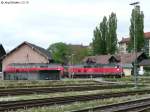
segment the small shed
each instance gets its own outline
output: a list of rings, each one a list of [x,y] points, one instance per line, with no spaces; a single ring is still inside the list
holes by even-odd
[[[146,59],[142,61],[139,63],[139,66],[144,68],[144,71],[145,75],[150,75],[150,59]]]
[[[123,72],[125,76],[131,76],[132,74],[133,65],[131,64],[123,64],[119,65],[123,68]]]

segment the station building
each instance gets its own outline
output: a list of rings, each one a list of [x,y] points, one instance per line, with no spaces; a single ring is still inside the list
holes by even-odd
[[[22,43],[14,49],[5,55],[2,60],[2,67],[3,75],[3,79],[8,80],[56,80],[60,79],[60,76],[62,71],[62,67],[58,64],[53,64],[53,60],[49,51],[43,48],[25,41],[25,42]]]

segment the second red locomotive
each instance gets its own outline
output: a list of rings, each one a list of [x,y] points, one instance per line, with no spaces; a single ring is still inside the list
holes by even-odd
[[[123,72],[123,68],[122,68],[118,65],[113,64],[113,65],[111,64],[107,65],[109,64],[105,65],[107,64],[89,64],[87,65],[76,65],[70,66],[67,68],[68,76],[68,77],[81,78],[94,77],[92,78],[99,77],[120,77],[124,76]]]

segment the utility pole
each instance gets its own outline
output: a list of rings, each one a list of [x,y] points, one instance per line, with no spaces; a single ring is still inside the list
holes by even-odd
[[[135,21],[135,10],[134,12],[134,24],[133,22],[134,26],[134,58],[135,56],[134,65],[134,79],[135,83],[135,87],[136,89],[138,85],[137,74],[137,49],[136,36],[136,31],[135,27],[136,29],[135,24],[136,24]],[[138,2],[134,2],[130,4],[128,4],[134,6],[134,10],[135,8],[139,3],[140,2]]]
[[[74,66],[73,68],[74,62],[74,54],[71,54],[71,64],[73,71],[71,74],[72,79],[74,76]]]

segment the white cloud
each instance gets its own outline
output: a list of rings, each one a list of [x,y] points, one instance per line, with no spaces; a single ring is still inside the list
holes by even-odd
[[[61,41],[63,42],[77,44],[88,44],[92,41],[94,28],[96,27],[105,15],[108,16],[112,11],[116,13],[118,18],[118,38],[128,35],[128,31],[130,22],[130,15],[133,7],[128,4],[133,1],[127,0],[122,1],[118,0],[80,0],[29,0],[29,4],[14,4],[4,5],[0,4],[0,15],[1,13],[0,22],[0,39],[2,43],[6,49],[12,49],[23,41],[28,41],[37,44],[46,48],[52,43]],[[149,31],[150,26],[149,22],[150,16],[148,8],[150,2],[147,0],[141,0],[141,8],[144,12],[145,16],[145,31]]]

